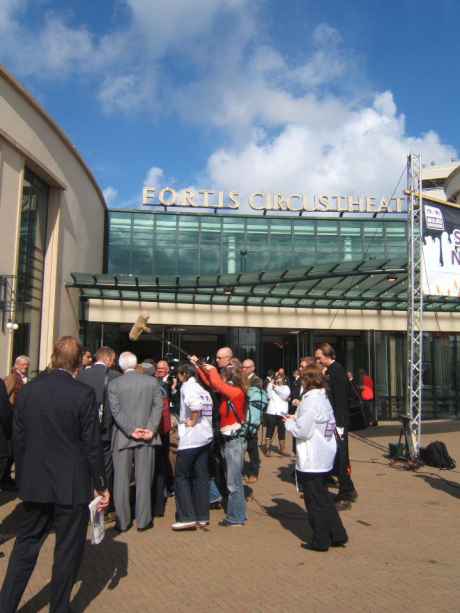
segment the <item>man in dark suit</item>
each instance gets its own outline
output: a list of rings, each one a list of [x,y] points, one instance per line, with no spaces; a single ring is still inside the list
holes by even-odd
[[[112,438],[113,420],[108,401],[108,383],[122,374],[112,368],[115,364],[116,354],[114,350],[107,346],[103,346],[98,349],[95,356],[96,360],[91,367],[81,370],[78,380],[92,387],[95,392],[101,431],[101,439],[103,447],[105,471],[107,482],[107,486],[111,495],[111,500],[113,500],[113,469],[112,448],[111,444]]]
[[[101,496],[100,510],[107,508],[110,497],[106,484],[95,394],[90,387],[73,379],[81,361],[81,345],[74,337],[62,337],[55,344],[52,357],[52,370],[36,378],[19,393],[13,417],[13,435],[19,496],[23,499],[24,518],[18,532],[0,597],[0,612],[11,613],[16,611],[35,565],[42,544],[53,527],[56,533],[51,589],[50,613],[68,613],[71,592],[82,559],[89,516],[88,504],[93,496],[91,482],[95,484],[96,493]]]
[[[344,367],[336,361],[335,349],[328,343],[321,343],[315,351],[315,358],[318,364],[324,369],[328,385],[328,395],[334,411],[338,436],[337,458],[336,463],[339,482],[339,489],[336,499],[339,509],[347,509],[357,499],[358,494],[351,478],[351,470],[348,447],[349,405],[349,382]]]
[[[12,408],[8,397],[6,385],[2,379],[0,379],[0,483],[7,474],[9,467],[9,463],[11,452],[11,447],[10,442],[12,434]]]

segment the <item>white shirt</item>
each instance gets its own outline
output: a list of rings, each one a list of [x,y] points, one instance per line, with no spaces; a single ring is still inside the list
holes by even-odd
[[[208,444],[213,440],[212,417],[212,412],[213,404],[210,394],[198,383],[194,377],[191,377],[181,385],[181,395],[180,418],[178,429],[179,443],[178,450],[201,447]],[[200,414],[196,423],[193,427],[186,426],[186,421],[191,418],[193,412],[199,412]]]
[[[336,426],[332,407],[324,389],[312,389],[304,395],[298,408],[296,418],[286,421],[286,428],[296,439],[296,469],[301,472],[328,472],[332,470],[336,454],[337,445],[334,433]]]
[[[286,385],[277,386],[270,382],[266,387],[267,395],[269,400],[266,413],[272,415],[288,415],[288,400],[290,396],[290,388]]]

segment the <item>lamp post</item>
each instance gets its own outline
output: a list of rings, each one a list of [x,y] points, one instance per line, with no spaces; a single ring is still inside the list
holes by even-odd
[[[14,284],[14,276],[10,275],[0,275],[0,295],[1,325],[3,334],[6,330],[10,333],[13,333],[19,329],[19,325],[15,320],[15,310],[16,304]]]

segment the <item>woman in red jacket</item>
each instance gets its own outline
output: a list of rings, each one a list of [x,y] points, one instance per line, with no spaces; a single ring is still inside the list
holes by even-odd
[[[192,359],[198,367],[198,373],[203,382],[216,392],[221,395],[221,401],[219,409],[220,419],[221,451],[225,461],[228,499],[225,519],[219,525],[227,527],[244,525],[247,519],[243,480],[242,475],[246,443],[242,427],[246,417],[246,391],[247,387],[244,374],[239,366],[231,365],[221,370],[220,375],[215,367],[207,364],[197,364],[197,361]]]

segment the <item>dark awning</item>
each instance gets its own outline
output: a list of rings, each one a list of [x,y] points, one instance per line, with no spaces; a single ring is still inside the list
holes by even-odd
[[[210,276],[158,276],[150,277],[133,275],[72,273],[72,281],[66,286],[80,289],[82,299],[93,299],[214,305],[258,306],[304,308],[395,310],[407,311],[407,261],[402,259],[392,260],[368,260],[360,262],[348,262],[320,264],[301,269],[271,272],[225,274]],[[425,298],[425,311],[460,312],[460,299],[429,296]]]

